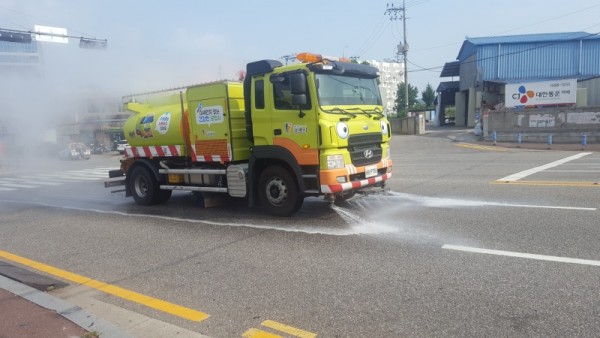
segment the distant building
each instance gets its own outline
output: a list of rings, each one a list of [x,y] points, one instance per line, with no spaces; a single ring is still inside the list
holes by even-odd
[[[41,73],[41,52],[37,41],[33,40],[30,42],[24,43],[4,41],[0,41],[0,73],[3,77],[11,75],[22,77],[23,76],[39,76]]]
[[[600,105],[600,35],[583,32],[558,33],[469,38],[464,41],[456,60],[445,64],[440,77],[453,77],[452,81],[441,82],[437,90],[438,116],[436,123],[445,124],[444,107],[454,105],[456,112],[455,125],[472,127],[478,122],[485,110],[503,106],[518,109],[537,107],[596,106]]]
[[[74,111],[74,119],[68,123],[60,123],[56,126],[49,126],[49,128],[56,128],[56,134],[55,141],[61,144],[73,141],[104,143],[109,149],[114,141],[124,138],[122,131],[123,124],[129,114],[122,111],[120,99],[116,98],[100,97],[92,90],[78,90],[73,92],[73,97],[69,99],[61,98],[56,98],[57,105],[65,105],[64,111]],[[0,41],[0,77],[9,81],[12,78],[19,81],[26,79],[36,80],[44,76],[44,66],[42,48],[37,40],[33,39],[29,42]],[[0,139],[8,134],[16,135],[15,129],[8,119],[11,115],[5,112],[4,117],[0,116]],[[9,109],[10,105],[4,107],[0,101],[0,108]]]
[[[403,64],[401,63],[389,61],[377,61],[373,60],[367,62],[378,69],[380,74],[380,83],[379,85],[382,96],[384,111],[388,116],[395,115],[395,102],[397,97],[398,85],[403,82]]]
[[[0,40],[0,78],[2,79],[0,91],[5,92],[11,85],[11,81],[31,78],[35,79],[41,75],[41,58],[38,43],[34,41],[22,43]],[[13,139],[15,134],[14,127],[10,122],[11,115],[8,111],[11,105],[8,101],[12,97],[6,96],[0,103],[0,147],[3,143],[5,148],[10,148],[11,144],[6,143],[8,139]],[[8,154],[11,151],[5,150]]]

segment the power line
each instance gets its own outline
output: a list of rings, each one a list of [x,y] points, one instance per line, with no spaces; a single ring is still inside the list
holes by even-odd
[[[561,15],[542,20],[534,23],[523,26],[518,27],[508,30],[502,32],[498,32],[490,35],[498,35],[510,32],[517,30],[534,26],[543,23],[562,18],[600,6],[600,4],[598,4],[571,12],[565,13]],[[462,44],[462,42],[455,42],[431,47],[414,50],[415,51],[425,51],[442,48]],[[582,29],[583,30],[596,26],[597,24],[593,25]]]
[[[393,26],[389,25],[384,25],[385,21],[385,16],[383,16],[381,20],[377,23],[372,32],[369,34],[365,40],[355,52],[354,55],[363,55],[367,53],[371,48],[381,37],[388,26],[392,28],[392,32],[395,39],[397,37],[394,35]],[[413,0],[407,2],[406,7],[411,7],[419,5],[427,2],[431,0]]]
[[[441,70],[435,70],[437,69],[441,69],[445,66],[431,67],[429,67],[429,68],[418,65],[410,61],[409,62],[409,63],[421,69],[416,70],[412,70],[409,72],[416,72],[429,71],[434,72],[441,73]]]
[[[498,35],[510,32],[524,28],[526,28],[550,21],[558,19],[574,14],[585,11],[592,8],[599,7],[600,5],[600,4],[596,5],[595,5],[585,8],[571,12],[567,13],[554,17],[550,18],[537,22],[527,25],[519,27],[505,31],[494,34],[494,35]]]
[[[386,26],[385,25],[385,17],[382,17],[373,30],[359,48],[354,54],[357,55],[362,55],[368,51],[376,41],[378,41],[382,34],[385,30]]]

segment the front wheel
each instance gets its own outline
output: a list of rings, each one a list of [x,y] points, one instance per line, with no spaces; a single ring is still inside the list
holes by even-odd
[[[291,174],[285,168],[278,166],[269,166],[261,173],[258,183],[258,196],[261,204],[266,211],[271,214],[277,216],[290,216],[302,207],[303,199],[300,193],[296,182]]]

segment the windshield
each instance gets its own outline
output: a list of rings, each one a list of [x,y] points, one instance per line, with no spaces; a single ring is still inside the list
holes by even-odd
[[[374,78],[361,78],[327,74],[316,74],[316,83],[319,103],[321,106],[330,105],[381,105],[381,100],[376,79]]]

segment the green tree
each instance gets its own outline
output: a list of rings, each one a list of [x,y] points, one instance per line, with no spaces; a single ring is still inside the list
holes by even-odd
[[[407,116],[407,112],[405,110],[405,88],[406,88],[404,83],[399,83],[397,91],[397,97],[395,101],[397,116],[402,118]],[[417,101],[418,93],[418,88],[409,84],[408,85],[408,105],[409,109],[414,108]]]
[[[425,108],[431,108],[433,107],[433,103],[435,99],[435,93],[431,85],[428,83],[425,90],[421,93],[422,96],[422,100],[425,104]]]

